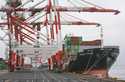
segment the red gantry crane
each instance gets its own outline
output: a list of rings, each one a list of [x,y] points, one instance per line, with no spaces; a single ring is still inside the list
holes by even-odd
[[[84,3],[91,5],[91,7],[70,7],[56,5],[56,4],[55,0],[42,0],[39,2],[35,2],[35,0],[27,0],[25,3],[24,0],[8,0],[6,4],[6,7],[1,8],[0,11],[1,12],[3,12],[5,16],[6,21],[5,19],[3,22],[0,22],[0,26],[2,26],[1,28],[8,30],[9,46],[9,57],[8,61],[9,69],[11,72],[17,69],[20,69],[24,67],[24,57],[26,56],[31,57],[31,59],[35,58],[39,59],[38,56],[41,57],[43,54],[47,56],[49,53],[49,57],[50,56],[54,54],[58,51],[58,45],[55,43],[58,43],[59,38],[61,38],[61,31],[62,29],[61,25],[91,25],[100,26],[100,24],[99,23],[84,21],[79,20],[77,21],[62,21],[61,14],[62,16],[61,12],[65,12],[69,13],[74,12],[95,12],[106,13],[104,12],[110,13],[114,13],[114,15],[116,15],[121,12],[120,11],[112,9],[108,9],[100,7],[96,5],[84,0],[79,0],[82,1]],[[36,4],[31,7],[23,7],[26,5],[33,2]],[[41,4],[45,3],[43,7]],[[30,13],[30,15],[27,15],[27,13]],[[40,5],[40,7],[36,7]],[[79,17],[75,17],[73,18],[77,18]],[[25,15],[26,12],[26,17]]]

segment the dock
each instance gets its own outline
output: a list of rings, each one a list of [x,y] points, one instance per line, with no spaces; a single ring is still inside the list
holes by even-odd
[[[46,69],[37,69],[35,70],[24,70],[12,72],[2,71],[0,73],[0,82],[125,82],[125,81],[113,79],[101,79],[94,77],[86,75],[71,73],[58,73],[50,71],[49,71]]]

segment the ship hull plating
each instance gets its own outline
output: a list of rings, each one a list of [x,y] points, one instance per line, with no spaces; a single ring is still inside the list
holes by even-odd
[[[77,55],[76,59],[75,60],[71,60],[69,64],[68,69],[70,71],[90,71],[94,69],[104,69],[108,71],[113,64],[116,60],[118,55],[119,55],[119,48],[117,47],[109,47],[111,48],[107,47],[103,47],[105,48],[98,48],[88,49],[84,49],[83,52],[79,52]]]

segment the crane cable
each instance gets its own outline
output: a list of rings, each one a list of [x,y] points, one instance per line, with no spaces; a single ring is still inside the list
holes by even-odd
[[[46,14],[45,12],[43,15],[38,17],[34,20],[33,19],[32,23],[45,16]]]
[[[92,5],[95,7],[97,7],[103,9],[104,9],[104,8],[98,5],[92,3],[85,0],[80,0],[83,1],[85,3]]]
[[[69,3],[75,7],[79,7],[71,1],[72,0],[67,0]]]
[[[102,7],[93,3],[89,2],[85,0],[79,0],[85,3],[93,6],[96,7],[103,9],[106,9]],[[77,1],[78,4],[83,4],[81,5],[88,6],[84,4],[79,2],[76,0],[74,1]],[[67,0],[70,1],[71,3],[71,0]],[[73,3],[73,2],[72,1],[72,3]]]
[[[79,20],[83,22],[84,24],[84,22],[89,23],[88,21],[82,19],[75,16],[71,15],[67,13],[63,13],[65,14],[66,14],[66,15]]]
[[[85,7],[86,6],[88,5],[80,2],[81,1],[75,1],[79,4],[80,4]]]
[[[69,16],[79,20],[83,23],[90,23],[87,21],[82,19],[75,16],[71,15],[67,13],[63,13]],[[102,25],[100,24],[95,25],[98,27]]]
[[[46,1],[47,0],[43,0],[39,2],[34,5],[35,6],[30,7],[31,9],[34,8],[42,3]]]
[[[24,6],[30,2],[32,1],[30,0],[28,0],[28,1],[21,5],[17,7],[16,8],[16,9],[20,8]]]
[[[83,23],[90,23],[88,21],[75,17],[73,17],[78,19]],[[60,16],[64,21],[69,22],[69,20],[66,20],[65,17],[61,16]],[[65,16],[67,15],[66,13]],[[70,16],[70,15],[69,14],[69,16]],[[72,15],[71,16],[72,18]],[[98,26],[98,25],[97,24],[97,26]]]
[[[38,3],[31,7],[29,8],[32,9],[39,5],[45,1],[47,0],[43,0],[39,2]],[[34,17],[40,15],[40,12],[39,14],[31,16],[27,18],[26,17],[26,21],[33,19]],[[43,9],[47,7],[46,6],[44,7],[43,8]],[[31,1],[32,0],[30,0],[30,1]]]
[[[70,2],[74,7],[79,7],[74,3],[72,2],[74,1],[68,0],[66,1]],[[84,4],[77,1],[76,1],[80,6],[80,4],[86,6],[88,6]]]
[[[68,21],[61,15],[60,16],[64,21]]]
[[[42,13],[39,13],[32,16],[28,17],[27,17],[25,21],[31,20],[32,19],[37,16],[41,14]],[[43,9],[47,8],[45,7],[47,6],[43,7]]]
[[[31,7],[30,8],[30,9],[34,8],[42,3],[46,1],[47,0],[43,0],[39,2],[38,3]],[[31,20],[32,19],[36,16],[42,14],[40,13],[36,15],[34,15],[32,16],[27,18],[27,20]],[[44,8],[43,6],[43,9],[47,7],[46,5]]]

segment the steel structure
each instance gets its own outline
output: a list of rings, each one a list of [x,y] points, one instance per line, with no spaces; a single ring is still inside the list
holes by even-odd
[[[27,56],[33,58],[34,58],[39,55],[43,55],[50,56],[57,52],[59,47],[59,40],[61,37],[61,25],[93,25],[100,26],[100,24],[99,23],[91,22],[74,21],[70,21],[66,22],[67,21],[62,21],[61,16],[61,12],[104,12],[114,13],[116,15],[121,11],[116,10],[103,8],[99,8],[97,5],[95,8],[95,4],[93,7],[71,7],[59,6],[55,4],[55,1],[47,0],[40,0],[42,1],[36,4],[33,7],[27,8],[22,7],[30,2],[31,1],[28,1],[25,3],[23,5],[21,0],[11,0],[7,2],[7,5],[10,6],[6,8],[6,7],[0,9],[0,12],[2,12],[6,14],[6,21],[4,22],[0,22],[0,26],[2,26],[1,28],[8,30],[8,33],[7,33],[9,40],[9,57],[8,61],[9,69],[10,71],[14,71],[18,66],[18,69],[24,66],[24,57]],[[47,1],[47,3],[44,7],[40,8],[36,8],[35,6],[39,5],[46,1]],[[30,13],[32,14],[27,17],[20,15],[20,12],[25,13]],[[33,19],[37,16],[38,12],[40,14],[44,14],[40,17],[39,17],[33,21],[29,22],[29,21]],[[44,33],[42,30],[43,28],[45,31]],[[38,20],[38,22],[35,21]],[[48,58],[43,58],[46,59]],[[85,0],[81,0],[83,1]],[[93,5],[92,3],[91,5]]]

